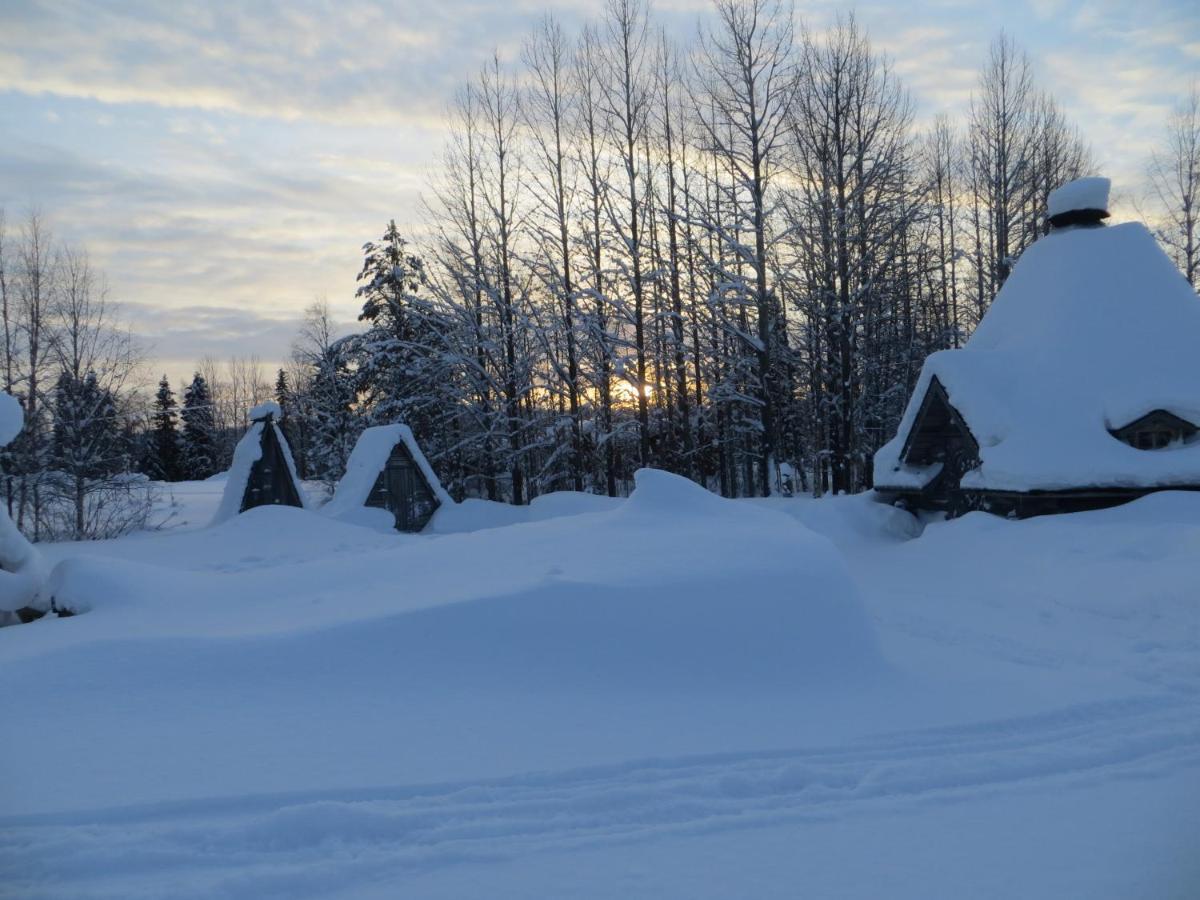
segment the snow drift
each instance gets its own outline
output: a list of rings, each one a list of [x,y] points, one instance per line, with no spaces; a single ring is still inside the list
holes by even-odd
[[[315,546],[323,532],[345,549],[318,562],[227,574],[171,571],[130,563],[79,557],[60,567],[52,590],[74,608],[96,610],[58,633],[40,632],[47,645],[145,635],[234,636],[341,629],[325,653],[336,656],[366,638],[372,648],[346,654],[345,666],[382,665],[390,678],[413,684],[542,685],[586,684],[596,688],[719,688],[752,683],[763,689],[779,690],[874,672],[881,664],[873,633],[840,557],[831,544],[780,513],[719,498],[688,480],[644,469],[630,500],[609,511],[468,534],[409,539],[382,553],[375,534],[298,509],[279,507],[251,511],[210,531],[211,538],[244,547],[253,532],[284,532],[297,544]],[[361,552],[353,547],[354,534],[361,534]]]

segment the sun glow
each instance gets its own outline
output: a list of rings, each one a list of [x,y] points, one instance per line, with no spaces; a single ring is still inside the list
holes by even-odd
[[[638,396],[638,386],[636,383],[627,381],[617,381],[614,385],[613,395],[616,402],[627,402],[631,403],[637,400]],[[654,389],[652,384],[646,384],[641,387],[642,393],[648,400],[654,397]]]

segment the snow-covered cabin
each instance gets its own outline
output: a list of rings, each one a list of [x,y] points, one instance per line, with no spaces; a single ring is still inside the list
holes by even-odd
[[[407,532],[419,532],[426,526],[439,506],[452,502],[406,425],[394,424],[365,429],[348,459],[346,472],[324,512],[338,518],[352,517],[365,506],[391,512],[396,530]]]
[[[248,412],[252,425],[236,446],[221,501],[212,524],[216,524],[254,507],[269,505],[305,506],[305,498],[299,482],[290,448],[276,420],[282,415],[278,403],[268,402],[254,407]]]
[[[1089,177],[1063,186],[1050,195],[1050,231],[1025,252],[965,347],[933,353],[926,361],[895,438],[877,452],[874,462],[875,489],[885,498],[911,507],[961,512],[975,508],[1019,516],[1111,506],[1163,488],[1200,490],[1200,300],[1142,223],[1106,226],[1109,180]]]

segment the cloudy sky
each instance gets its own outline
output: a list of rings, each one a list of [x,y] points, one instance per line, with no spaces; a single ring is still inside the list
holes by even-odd
[[[146,338],[156,368],[183,377],[199,357],[257,354],[269,363],[284,358],[303,306],[325,295],[340,318],[352,321],[359,248],[393,217],[410,231],[418,225],[420,194],[442,145],[442,113],[456,86],[476,71],[494,47],[510,59],[548,5],[569,26],[598,13],[603,0],[253,0],[106,0],[0,0],[0,201],[11,222],[35,206],[49,218],[58,237],[86,244],[135,330]],[[890,55],[925,117],[964,112],[989,40],[1003,27],[1031,54],[1041,80],[1078,124],[1119,194],[1132,199],[1144,160],[1172,106],[1200,70],[1200,13],[1193,0],[986,0],[912,0],[908,3],[865,3],[854,7],[877,47]],[[656,16],[682,40],[693,34],[709,0],[659,0]],[[817,30],[848,4],[797,2],[799,16]]]

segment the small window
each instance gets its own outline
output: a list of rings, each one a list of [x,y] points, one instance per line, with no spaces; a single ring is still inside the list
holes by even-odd
[[[1190,441],[1200,429],[1191,423],[1165,410],[1156,410],[1119,429],[1109,431],[1113,436],[1138,450],[1161,450],[1184,441]]]
[[[1135,445],[1137,449],[1152,450],[1165,448],[1178,436],[1169,431],[1156,429],[1137,432]]]

